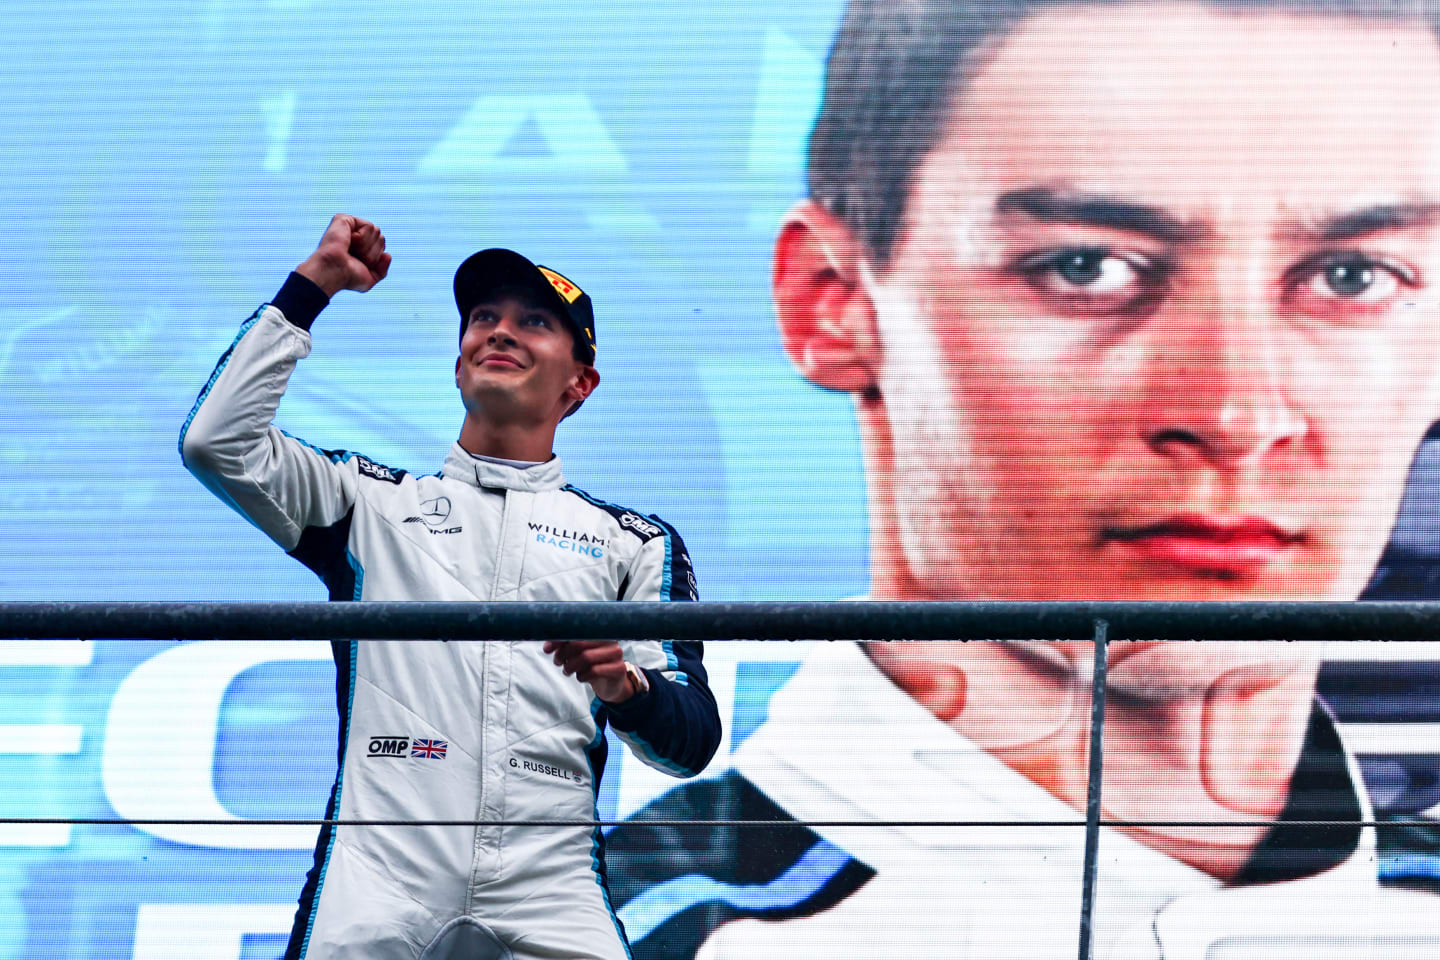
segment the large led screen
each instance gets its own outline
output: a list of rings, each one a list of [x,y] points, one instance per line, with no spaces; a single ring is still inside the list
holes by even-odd
[[[326,600],[326,586],[186,473],[176,441],[222,355],[341,211],[378,224],[394,263],[373,291],[339,293],[320,316],[275,419],[290,436],[416,474],[436,472],[461,429],[452,274],[471,252],[500,245],[561,271],[594,298],[601,385],[556,436],[567,480],[597,497],[661,517],[685,536],[703,600],[1440,600],[1440,442],[1427,446],[1440,404],[1440,13],[1425,1],[1229,0],[1211,3],[943,0],[765,3],[257,0],[10,2],[0,89],[0,600]],[[607,825],[609,898],[638,958],[1072,957],[1080,939],[1092,647],[998,638],[996,643],[710,643],[704,658],[726,732],[714,762],[683,784],[649,768],[614,738],[595,812]],[[1436,957],[1440,945],[1440,654],[1378,636],[1366,644],[1115,643],[1110,654],[1093,939],[1096,957]],[[326,643],[3,641],[0,660],[0,959],[257,960],[283,954],[318,833],[336,770],[336,668]]]

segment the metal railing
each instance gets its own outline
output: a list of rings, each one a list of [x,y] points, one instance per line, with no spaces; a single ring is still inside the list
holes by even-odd
[[[1440,603],[1282,602],[1078,602],[1050,603],[870,602],[630,603],[558,602],[544,603],[369,602],[361,603],[0,603],[0,639],[273,640],[432,640],[663,639],[713,642],[736,640],[968,641],[1013,640],[1089,642],[1100,652],[1117,642],[1157,640],[1244,641],[1429,641],[1440,636]],[[1085,819],[1070,821],[807,821],[808,826],[1072,826],[1085,828],[1079,951],[1080,960],[1091,956],[1100,826],[1236,826],[1235,821],[1105,819],[1101,815],[1107,657],[1094,656]],[[246,821],[251,824],[404,826],[475,825],[472,821],[373,821],[280,819]],[[769,820],[645,820],[646,825],[767,827]],[[167,821],[4,817],[4,823],[174,823]],[[613,821],[523,820],[506,825],[611,826]],[[1386,825],[1429,825],[1428,821],[1385,820]],[[1334,821],[1286,821],[1290,825],[1325,825]],[[1251,826],[1275,826],[1279,821],[1255,819]]]
[[[702,641],[824,639],[873,640],[982,640],[987,639],[1092,640],[1103,622],[1110,642],[1153,639],[1334,641],[1341,640],[1440,641],[1440,602],[1155,602],[970,603],[969,602],[864,602],[626,603],[566,602],[532,603],[378,602],[352,603],[116,603],[74,602],[0,603],[0,637],[23,639],[79,638],[230,639],[526,639],[586,638],[605,639],[659,638]]]

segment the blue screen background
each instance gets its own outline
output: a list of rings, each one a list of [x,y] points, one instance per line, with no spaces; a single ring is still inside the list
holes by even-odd
[[[327,0],[149,0],[131,3],[7,3],[7,52],[0,75],[0,476],[0,600],[323,600],[321,584],[201,488],[181,467],[175,442],[191,402],[240,324],[311,250],[332,214],[345,210],[380,224],[395,258],[390,277],[368,295],[342,294],[316,325],[314,352],[297,373],[278,420],[291,434],[425,473],[437,468],[462,418],[451,380],[457,322],[449,284],[456,264],[482,246],[511,246],[576,278],[596,299],[603,387],[557,440],[571,481],[608,499],[653,510],[685,533],[706,599],[839,598],[865,589],[863,480],[848,401],[802,384],[777,346],[768,296],[768,250],[779,215],[801,194],[801,148],[818,100],[820,65],[838,10],[832,3],[787,12],[771,4],[359,2]],[[261,850],[177,842],[136,826],[17,827],[0,848],[0,958],[120,958],[170,955],[140,933],[142,905],[293,904],[311,855],[307,848]],[[150,733],[121,736],[116,692],[138,668],[176,646],[113,640],[55,656],[12,644],[0,669],[1,815],[106,818],[127,814],[106,764],[164,787],[184,752],[166,733],[192,720],[172,703],[155,702]],[[318,817],[334,771],[333,666],[315,659],[259,662],[225,688],[214,730],[212,792],[226,812],[242,818]],[[190,945],[190,959],[277,956],[284,938],[273,928]],[[763,716],[764,682],[747,686],[738,711]],[[601,814],[617,811],[613,771]]]
[[[571,276],[595,297],[602,387],[557,437],[569,480],[596,495],[656,512],[683,532],[706,600],[841,599],[867,589],[864,478],[850,400],[804,384],[779,349],[769,296],[770,248],[781,216],[803,193],[803,148],[819,99],[823,60],[840,2],[681,4],[665,1],[366,0],[9,0],[0,84],[0,600],[323,600],[323,586],[197,484],[182,468],[175,443],[190,405],[238,327],[311,250],[333,213],[347,211],[380,224],[395,260],[388,280],[367,295],[341,294],[316,324],[314,351],[295,375],[277,421],[293,435],[417,472],[435,471],[458,431],[462,412],[450,378],[458,332],[450,279],[459,261],[483,246],[510,246]],[[187,789],[235,819],[319,817],[334,773],[334,674],[325,645],[293,646],[221,672],[207,700],[180,671],[163,697],[144,685],[157,665],[182,667],[183,645],[115,640],[75,645],[0,644],[0,817],[109,818],[161,813]],[[0,960],[251,960],[278,955],[312,851],[293,832],[246,845],[240,823],[181,839],[156,826],[0,824]],[[711,652],[730,750],[763,723],[768,695],[794,671],[794,652]],[[661,787],[614,748],[599,815],[624,816]]]

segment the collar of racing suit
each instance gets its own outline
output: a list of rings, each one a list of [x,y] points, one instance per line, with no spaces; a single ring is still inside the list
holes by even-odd
[[[523,469],[475,458],[456,441],[452,446],[441,470],[443,476],[481,488],[535,492],[556,489],[566,485],[560,458],[555,456],[542,463]]]
[[[1073,809],[945,724],[884,676],[855,643],[837,642],[813,645],[795,674],[768,702],[767,721],[734,752],[733,765],[795,819],[806,821],[890,820],[898,825],[888,828],[817,827],[818,833],[881,873],[907,870],[906,852],[960,842],[968,851],[989,846],[1009,851],[1013,838],[1003,830],[956,839],[925,824],[956,819],[958,810],[966,820],[1060,821],[1075,815]],[[1375,833],[1358,825],[1374,818],[1355,759],[1344,747],[1329,711],[1317,700],[1291,794],[1279,819],[1288,823],[1272,832],[1245,870],[1247,882],[1267,882],[1318,871],[1348,856],[1374,859]],[[1112,830],[1105,838],[1109,857],[1124,859],[1163,888],[1162,875],[1189,884],[1203,874]],[[1053,863],[1084,838],[1072,830],[1039,831],[1025,842],[1028,850],[1048,852]],[[1342,821],[1335,827],[1312,827],[1287,822],[1314,818]]]

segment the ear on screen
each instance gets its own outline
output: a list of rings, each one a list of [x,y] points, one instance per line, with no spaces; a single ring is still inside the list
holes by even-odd
[[[814,203],[807,201],[797,206],[783,220],[775,246],[772,273],[772,290],[781,340],[788,356],[803,376],[820,387],[843,392],[862,392],[874,386],[877,349],[874,306],[862,280],[862,246],[843,222]]]

